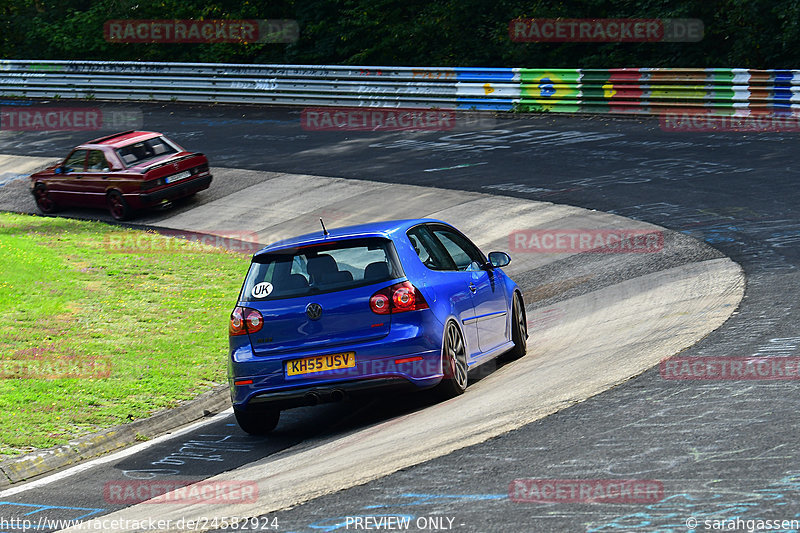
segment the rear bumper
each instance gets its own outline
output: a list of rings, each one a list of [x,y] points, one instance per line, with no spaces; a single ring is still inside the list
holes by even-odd
[[[320,347],[273,355],[255,355],[246,337],[232,337],[228,360],[228,376],[232,402],[235,407],[242,408],[252,401],[262,403],[272,401],[290,406],[306,405],[339,399],[344,395],[381,389],[407,388],[420,390],[434,386],[442,380],[441,329],[434,315],[429,312],[422,312],[417,316],[418,324],[393,324],[389,335],[376,340],[324,348]],[[355,366],[293,375],[288,374],[287,367],[294,360],[312,356],[327,356],[346,352],[355,352]]]
[[[268,406],[280,409],[286,409],[295,407],[316,405],[322,403],[335,402],[350,398],[354,398],[376,392],[399,391],[407,391],[420,389],[407,380],[399,377],[392,377],[331,383],[327,385],[316,385],[287,390],[262,393],[251,397],[247,405],[258,406]]]
[[[229,366],[229,382],[232,404],[238,409],[250,403],[273,403],[285,408],[335,401],[360,393],[397,389],[420,390],[434,386],[442,380],[441,348],[381,357],[373,355],[362,349],[356,350],[356,367],[292,376],[286,376],[286,360],[241,363],[231,362]],[[398,359],[416,358],[418,360],[396,363]],[[253,381],[250,383],[236,385],[237,381]]]
[[[156,205],[164,201],[169,201],[178,199],[208,188],[211,183],[213,178],[211,174],[196,178],[178,182],[168,187],[153,192],[145,193],[140,193],[136,196],[141,207],[148,207]]]
[[[229,336],[228,377],[232,403],[236,409],[245,409],[250,402],[273,403],[286,408],[342,399],[347,396],[376,391],[406,388],[420,390],[432,387],[441,382],[443,376],[441,351],[444,325],[430,308],[392,316],[388,333],[354,340],[340,335],[330,335],[313,343],[302,343],[289,349],[277,348],[271,351],[264,348],[255,352],[249,335]],[[298,368],[293,362],[310,357],[323,358],[351,352],[355,355],[350,367],[289,374],[290,369],[296,372]],[[265,330],[270,329],[269,321],[265,319]]]

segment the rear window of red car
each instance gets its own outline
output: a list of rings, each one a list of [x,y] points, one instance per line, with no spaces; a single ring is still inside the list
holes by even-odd
[[[116,151],[120,159],[127,168],[167,155],[173,154],[179,151],[177,147],[166,138],[162,136],[139,142],[119,148]]]

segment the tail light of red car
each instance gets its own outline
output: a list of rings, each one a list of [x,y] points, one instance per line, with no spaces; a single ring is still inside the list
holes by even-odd
[[[207,173],[209,170],[209,164],[205,163],[195,167],[189,169],[191,174],[193,175]]]
[[[160,186],[165,184],[167,182],[162,178],[152,179],[141,182],[141,190],[146,191]]]
[[[373,294],[370,299],[370,308],[374,313],[383,315],[388,314],[405,312],[426,309],[430,308],[425,299],[418,289],[408,281],[404,281],[390,286],[380,290]]]
[[[245,307],[237,306],[231,314],[229,326],[229,335],[234,336],[257,333],[263,326],[264,322],[263,317],[259,311],[255,309]]]

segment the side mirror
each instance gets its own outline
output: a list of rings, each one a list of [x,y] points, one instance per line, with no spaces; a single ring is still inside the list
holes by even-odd
[[[507,266],[510,262],[511,258],[508,254],[504,252],[495,251],[489,253],[488,258],[490,265],[495,268]]]
[[[65,174],[69,173],[72,169],[66,166],[63,165],[58,167],[54,170],[55,175],[56,174]]]

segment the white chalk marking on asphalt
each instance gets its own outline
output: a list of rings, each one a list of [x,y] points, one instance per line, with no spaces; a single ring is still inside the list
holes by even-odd
[[[180,436],[193,431],[205,425],[213,423],[232,414],[232,407],[228,409],[209,418],[194,423],[180,430],[162,435],[149,441],[140,443],[109,455],[96,458],[68,469],[28,483],[17,487],[12,487],[0,492],[0,499],[46,485],[85,471],[97,466],[136,454],[154,445]]]
[[[475,163],[461,164],[449,167],[445,167],[428,169],[424,169],[423,172],[432,172],[446,170],[462,168],[468,167],[488,164],[488,162],[478,162],[480,163]]]

